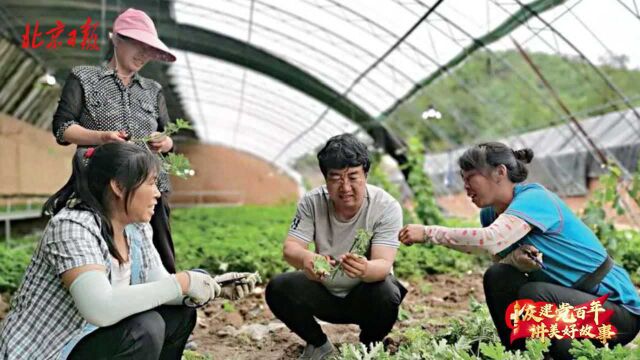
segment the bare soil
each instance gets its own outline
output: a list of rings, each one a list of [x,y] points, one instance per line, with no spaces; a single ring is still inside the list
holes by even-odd
[[[255,360],[297,359],[303,348],[303,341],[276,319],[269,309],[264,299],[264,287],[259,287],[252,295],[233,303],[216,301],[198,311],[198,323],[192,337],[193,350],[202,355],[217,360]],[[452,318],[462,318],[469,313],[469,300],[471,296],[483,302],[482,275],[476,272],[459,276],[445,275],[428,276],[418,282],[404,283],[409,291],[402,304],[403,319],[397,322],[393,331],[397,332],[410,327],[421,326],[429,331],[437,331],[447,326]],[[359,330],[356,325],[337,325],[321,322],[323,329],[334,344],[357,343]],[[0,299],[0,322],[8,310],[9,294],[1,294]]]
[[[295,359],[302,351],[303,341],[277,320],[269,310],[264,299],[263,289],[259,289],[256,293],[231,305],[215,302],[200,310],[198,316],[198,324],[193,336],[196,351],[200,354],[209,356],[214,359],[253,360]],[[402,305],[403,313],[407,315],[395,325],[394,331],[400,331],[409,327],[421,326],[428,330],[435,331],[443,328],[454,318],[461,318],[469,313],[469,300],[471,296],[483,302],[482,277],[478,272],[460,276],[444,275],[435,275],[426,277],[421,281],[406,284],[409,291]],[[359,331],[357,325],[338,325],[321,323],[323,329],[334,344],[357,343]]]

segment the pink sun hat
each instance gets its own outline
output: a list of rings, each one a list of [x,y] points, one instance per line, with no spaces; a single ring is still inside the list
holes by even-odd
[[[141,42],[150,46],[158,50],[156,57],[160,61],[173,62],[177,59],[169,50],[167,46],[159,39],[156,29],[152,20],[145,12],[133,8],[129,8],[118,16],[115,20],[113,26],[113,33],[123,35]]]

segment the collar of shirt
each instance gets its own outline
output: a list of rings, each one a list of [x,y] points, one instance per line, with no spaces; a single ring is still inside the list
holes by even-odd
[[[111,76],[116,76],[115,69],[109,67],[107,63],[105,63],[102,67],[100,72],[100,76],[102,77]],[[133,76],[132,79],[133,82],[137,82],[143,89],[147,89],[149,87],[148,86],[142,77],[142,75],[141,77],[137,71]]]

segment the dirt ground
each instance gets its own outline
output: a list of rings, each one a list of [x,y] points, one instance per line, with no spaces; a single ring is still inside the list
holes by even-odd
[[[198,322],[193,338],[194,350],[203,355],[207,355],[216,360],[228,359],[239,360],[254,360],[295,359],[302,352],[303,342],[274,317],[268,308],[264,300],[263,288],[259,288],[256,293],[231,305],[220,302],[216,302],[199,311]],[[454,317],[464,317],[469,311],[469,297],[473,296],[480,301],[484,300],[481,273],[472,273],[459,277],[444,275],[427,276],[422,282],[405,284],[410,291],[401,306],[408,318],[397,323],[394,330],[400,330],[413,326],[421,326],[434,331],[444,327]],[[322,323],[322,327],[334,344],[357,343],[358,329],[356,325],[337,325]]]
[[[188,348],[215,360],[255,360],[296,359],[302,351],[303,342],[272,315],[264,300],[264,287],[258,287],[252,295],[233,303],[215,301],[199,311],[197,325]],[[402,304],[402,311],[406,316],[394,326],[394,332],[413,326],[422,326],[426,329],[436,331],[446,326],[452,317],[463,318],[469,311],[469,298],[473,296],[480,301],[484,300],[481,273],[469,273],[458,277],[450,275],[437,275],[429,276],[416,283],[404,283],[409,291]],[[354,325],[337,325],[322,323],[322,327],[334,344],[351,343],[358,343],[358,327]],[[0,321],[8,310],[8,294],[1,294],[0,299]]]

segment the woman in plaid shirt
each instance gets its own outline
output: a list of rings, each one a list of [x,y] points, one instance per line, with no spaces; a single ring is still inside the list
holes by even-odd
[[[12,306],[0,331],[0,359],[180,359],[186,342],[196,322],[196,313],[193,307],[183,306],[187,297],[192,303],[203,304],[221,294],[220,277],[235,277],[246,274],[230,273],[213,278],[203,272],[185,271],[169,275],[152,243],[152,230],[148,223],[160,194],[156,185],[156,178],[160,167],[159,160],[150,152],[130,143],[113,143],[78,152],[73,160],[73,175],[66,185],[46,202],[44,211],[53,215],[25,273],[22,283],[12,301]],[[243,288],[235,287],[221,295],[235,299],[250,291],[255,282],[248,281]]]

